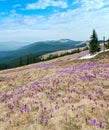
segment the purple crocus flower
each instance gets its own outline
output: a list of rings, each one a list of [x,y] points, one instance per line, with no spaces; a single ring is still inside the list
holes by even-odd
[[[100,128],[104,128],[104,126],[102,122],[100,121],[99,120],[98,124]]]
[[[48,123],[48,119],[46,117],[45,119],[45,123],[47,124]]]
[[[44,111],[46,111],[46,109],[48,108],[44,107]]]
[[[14,106],[10,104],[9,103],[8,108],[11,110],[13,110]]]
[[[75,86],[72,90],[74,93],[76,91],[76,87]]]
[[[24,104],[24,112],[29,112],[28,104]]]
[[[91,125],[95,125],[96,121],[94,118],[92,121],[91,119]]]

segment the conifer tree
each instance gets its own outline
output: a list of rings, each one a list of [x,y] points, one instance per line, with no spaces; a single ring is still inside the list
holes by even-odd
[[[36,58],[34,54],[29,54],[31,55],[27,55],[27,65],[30,64],[35,63],[36,62]]]
[[[77,50],[77,53],[81,52],[80,51],[79,47]]]
[[[28,54],[27,57],[27,64],[26,62],[27,66],[30,62],[30,58]]]
[[[98,38],[97,34],[95,30],[93,30],[93,33],[90,38],[89,46],[89,50],[90,54],[93,54],[99,51],[100,50],[98,42]]]
[[[23,66],[23,62],[22,57],[20,57],[19,62],[19,66]]]

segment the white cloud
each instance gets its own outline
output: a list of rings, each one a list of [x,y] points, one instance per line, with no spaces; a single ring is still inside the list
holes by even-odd
[[[72,4],[73,5],[80,3],[80,0],[74,0]]]
[[[80,4],[82,8],[83,8],[87,11],[91,10],[98,9],[102,8],[105,4],[104,0],[76,0],[71,4],[75,5],[76,4]]]
[[[99,9],[103,7],[104,5],[104,0],[82,0],[82,4],[83,2],[82,7],[87,9],[88,10]]]
[[[54,13],[47,17],[43,15],[44,16],[38,15],[27,15],[29,16],[21,15],[17,14],[15,10],[13,10],[9,13],[12,13],[6,18],[2,19],[2,24],[0,24],[0,38],[1,40],[5,39],[9,40],[10,39],[19,41],[31,41],[46,40],[59,39],[64,38],[68,38],[76,40],[87,40],[89,39],[93,29],[94,29],[94,27],[97,32],[100,39],[102,39],[103,36],[109,37],[108,35],[109,25],[108,27],[109,15],[109,7],[107,6],[108,1],[103,2],[102,0],[97,0],[99,4],[96,3],[97,6],[90,8],[93,6],[90,4],[88,4],[92,1],[87,0],[89,3],[85,2],[87,1],[85,0],[82,0],[81,6],[80,8],[72,9],[67,9],[67,10],[63,12],[55,11]],[[95,0],[93,0],[92,4],[93,3],[94,5]],[[77,2],[73,4],[77,4],[78,1],[75,1]],[[99,1],[103,4],[100,5]]]
[[[0,12],[0,16],[3,16],[8,15],[8,12]]]
[[[34,10],[35,9],[44,9],[50,6],[63,8],[67,8],[68,7],[67,3],[63,0],[37,0],[39,1],[34,3],[28,4],[27,3],[26,9],[29,9],[27,10],[32,9]]]
[[[16,8],[21,7],[21,4],[17,4],[13,5],[13,8]]]
[[[27,29],[23,30],[25,29],[15,30],[11,30],[12,29],[8,30],[4,31],[6,30],[2,31],[0,31],[0,38],[1,38],[0,40],[3,41],[18,41],[31,42],[40,41],[47,40],[60,39],[67,36],[66,35],[63,31],[62,33],[58,31],[54,30],[39,30]],[[7,39],[6,37],[7,34]],[[69,35],[68,33],[67,35]],[[58,34],[58,38],[57,36]],[[49,35],[49,39],[48,37]]]

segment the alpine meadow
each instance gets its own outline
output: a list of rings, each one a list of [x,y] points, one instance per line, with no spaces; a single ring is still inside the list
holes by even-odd
[[[18,0],[0,0],[0,130],[109,130],[109,31],[108,33],[109,27],[109,0],[27,0],[20,1]]]

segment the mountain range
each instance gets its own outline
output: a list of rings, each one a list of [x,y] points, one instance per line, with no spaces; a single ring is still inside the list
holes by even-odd
[[[65,50],[69,49],[82,47],[86,46],[86,43],[81,41],[76,41],[68,39],[61,39],[59,40],[45,41],[37,42],[31,43],[33,44],[26,45],[22,47],[18,48],[18,46],[14,48],[16,49],[14,50],[0,51],[0,63],[8,62],[18,58],[22,56],[24,56],[22,57],[26,56],[30,54],[33,54],[37,56],[40,56],[44,54],[52,52],[61,50]]]

